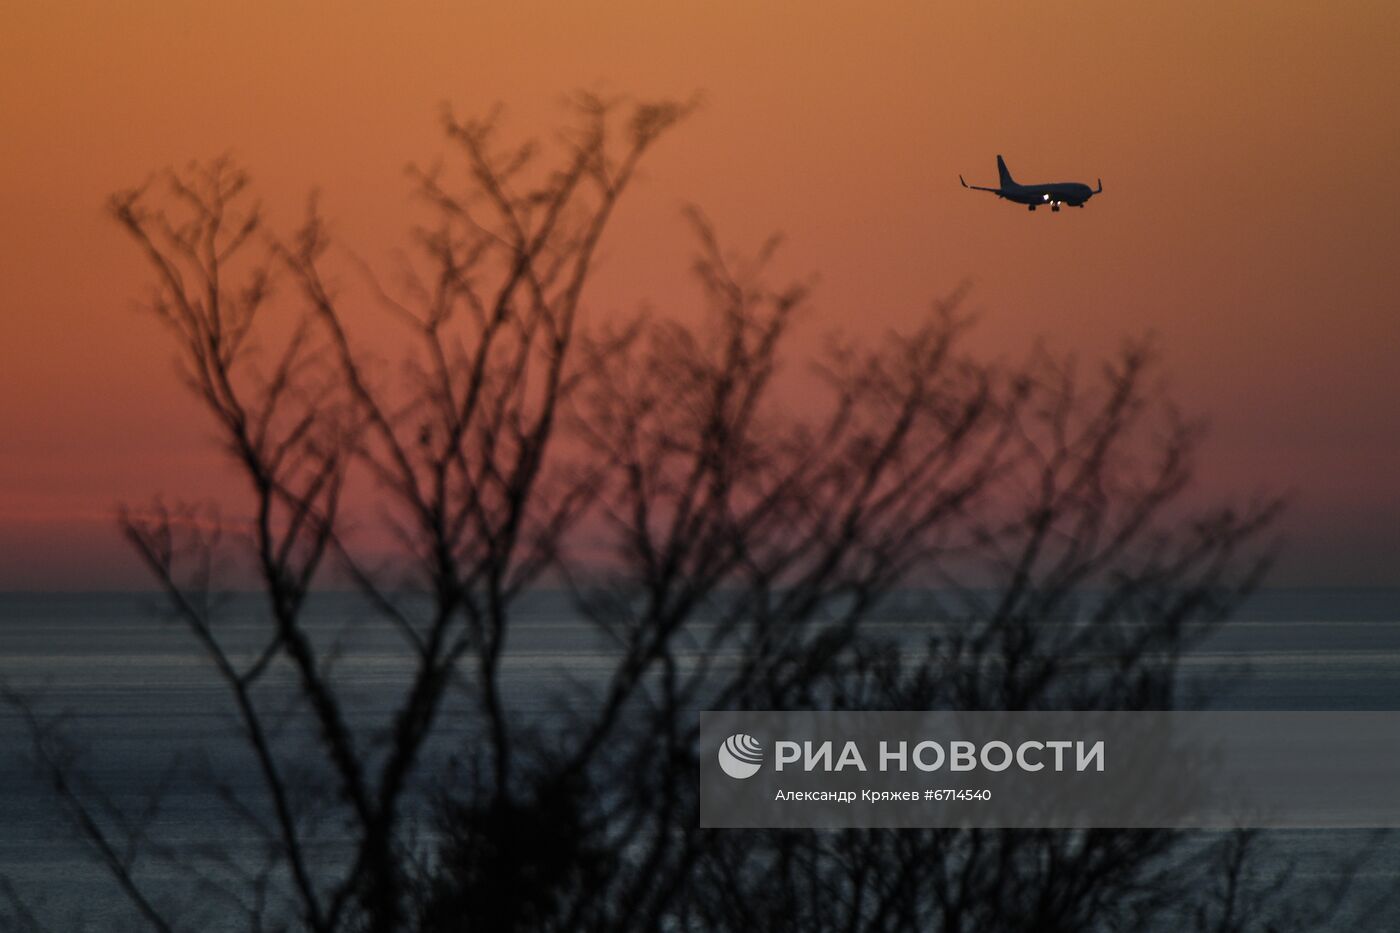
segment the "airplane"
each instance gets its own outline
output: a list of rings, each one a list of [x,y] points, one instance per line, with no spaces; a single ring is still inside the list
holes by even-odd
[[[1052,211],[1058,212],[1062,203],[1082,208],[1087,200],[1094,195],[1102,192],[1102,182],[1099,178],[1097,189],[1091,189],[1086,184],[1072,182],[1030,185],[1023,185],[1015,182],[1002,157],[998,154],[997,162],[1001,186],[994,188],[968,185],[960,174],[959,179],[965,189],[993,192],[1000,198],[1027,205],[1029,210],[1033,211],[1042,204],[1049,204]]]

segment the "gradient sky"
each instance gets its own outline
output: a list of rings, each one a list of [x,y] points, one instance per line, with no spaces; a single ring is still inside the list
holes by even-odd
[[[820,273],[811,333],[838,327],[876,333],[910,320],[933,298],[970,279],[983,321],[975,339],[985,352],[1017,356],[1035,336],[1088,357],[1111,351],[1124,335],[1158,334],[1177,399],[1215,425],[1201,467],[1208,492],[1293,491],[1281,582],[1400,584],[1400,43],[1400,5],[1379,2],[1125,3],[438,3],[411,4],[92,2],[9,0],[0,14],[0,588],[139,586],[143,579],[113,529],[113,506],[155,494],[218,495],[229,482],[194,406],[176,387],[169,347],[154,322],[133,310],[147,276],[133,247],[102,213],[104,196],[165,166],[230,150],[251,169],[277,225],[288,226],[315,185],[342,238],[370,259],[385,253],[410,223],[403,166],[444,153],[437,117],[442,102],[469,113],[502,101],[521,133],[546,132],[559,119],[561,95],[579,87],[649,96],[705,94],[706,107],[660,147],[613,229],[590,303],[597,313],[640,306],[692,308],[682,203],[702,205],[730,244],[753,245],[774,229],[787,233],[786,268]],[[1084,210],[1031,213],[956,185],[993,182],[998,151],[1022,181],[1104,179],[1105,194]]]

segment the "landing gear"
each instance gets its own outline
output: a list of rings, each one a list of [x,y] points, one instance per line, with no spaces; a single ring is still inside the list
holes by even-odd
[[[1028,206],[1028,210],[1032,212],[1036,211],[1036,206],[1035,204],[1031,204],[1029,205]]]
[[[1051,205],[1052,212],[1058,212],[1060,209],[1060,205],[1057,201]]]

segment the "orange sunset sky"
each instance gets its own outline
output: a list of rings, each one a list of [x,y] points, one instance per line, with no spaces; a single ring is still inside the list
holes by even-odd
[[[8,0],[0,10],[0,589],[138,587],[144,580],[114,529],[113,507],[154,495],[217,496],[230,485],[195,406],[180,390],[160,327],[134,310],[147,276],[132,245],[103,213],[104,197],[166,166],[231,150],[251,170],[277,228],[294,223],[309,188],[318,187],[340,238],[372,261],[398,243],[413,217],[403,166],[445,153],[437,116],[444,101],[466,114],[504,102],[512,129],[545,135],[560,120],[562,95],[579,88],[653,96],[704,94],[705,107],[661,144],[613,226],[588,305],[595,316],[648,304],[683,315],[694,309],[681,204],[701,204],[732,245],[753,246],[774,229],[787,234],[783,268],[821,276],[805,340],[837,327],[876,335],[913,319],[934,297],[970,280],[979,351],[1016,358],[1036,337],[1088,357],[1110,352],[1124,336],[1157,333],[1175,397],[1214,425],[1200,465],[1206,492],[1292,491],[1279,582],[1400,584],[1400,4],[1376,2],[1158,3],[529,3],[91,2]],[[998,151],[1021,181],[1103,180],[1105,193],[1083,210],[1029,212],[957,185],[994,183]]]

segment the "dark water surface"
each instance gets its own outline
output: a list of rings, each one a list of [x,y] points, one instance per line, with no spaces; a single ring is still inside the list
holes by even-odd
[[[48,712],[68,711],[67,731],[83,749],[83,770],[119,804],[138,805],[175,757],[198,750],[210,768],[233,787],[254,787],[255,779],[233,731],[225,696],[184,630],[160,617],[155,596],[135,594],[48,594],[0,594],[0,678]],[[1323,710],[1400,709],[1400,589],[1267,590],[1182,661],[1184,687],[1214,697],[1219,708]],[[109,930],[128,911],[117,889],[71,840],[71,830],[29,767],[27,734],[17,713],[0,706],[0,873],[56,920],[55,929]],[[577,702],[612,663],[606,643],[574,619],[563,599],[544,592],[531,598],[512,630],[506,685],[514,709],[545,715]],[[366,727],[381,720],[410,666],[398,635],[376,623],[348,597],[327,595],[314,604],[314,626],[323,640],[340,640],[346,649],[336,668],[339,682],[349,687],[356,721]],[[159,818],[163,840],[228,849],[253,842],[246,830],[212,804],[204,785],[174,783]],[[1356,832],[1274,832],[1266,834],[1281,858],[1292,859],[1301,878],[1327,875],[1367,838]],[[1400,885],[1400,841],[1389,839],[1357,880],[1363,897]],[[234,644],[253,645],[263,630],[252,603],[233,603],[224,634]],[[1337,929],[1396,929],[1394,915],[1365,914],[1340,920]],[[448,755],[471,738],[449,712],[437,755]],[[147,880],[184,891],[188,879],[154,870]],[[281,738],[291,749],[306,740],[293,729]],[[882,623],[897,633],[911,628],[910,621]]]

